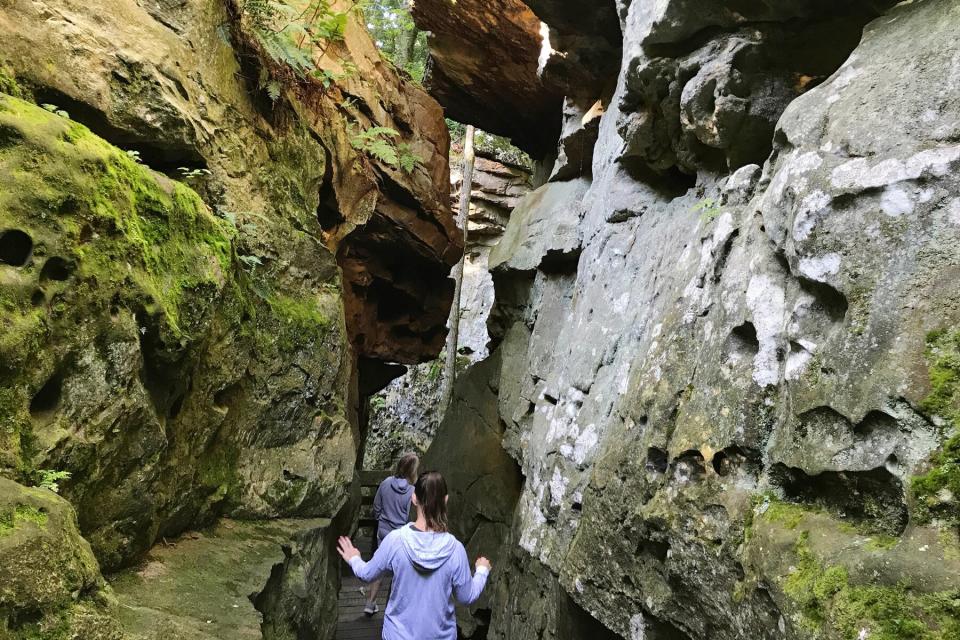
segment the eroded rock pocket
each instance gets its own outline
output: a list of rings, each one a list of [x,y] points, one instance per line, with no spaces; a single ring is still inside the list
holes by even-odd
[[[21,267],[26,265],[32,255],[33,249],[33,241],[30,235],[23,231],[18,229],[11,229],[0,232],[0,263],[16,267]]]
[[[842,519],[849,520],[867,532],[876,532],[898,535],[903,533],[909,518],[902,482],[885,467],[862,471],[825,471],[811,476],[800,469],[777,463],[771,468],[770,477],[773,484],[781,488],[788,500],[823,509]]]

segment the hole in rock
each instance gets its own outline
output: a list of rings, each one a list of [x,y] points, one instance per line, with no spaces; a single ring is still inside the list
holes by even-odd
[[[182,178],[179,168],[200,169],[207,168],[205,159],[186,141],[176,141],[176,135],[160,136],[158,131],[136,131],[124,129],[114,126],[103,112],[58,90],[48,87],[36,89],[34,96],[38,104],[48,103],[56,105],[70,114],[70,119],[83,124],[95,134],[125,151],[134,151],[139,154],[140,162],[155,170],[177,179]],[[158,144],[160,140],[168,141],[168,144]]]
[[[698,450],[687,450],[680,454],[674,461],[673,465],[675,469],[674,477],[681,481],[695,481],[700,479],[705,473],[706,469],[703,455]]]
[[[655,171],[639,158],[625,157],[620,159],[621,164],[629,177],[634,180],[645,184],[653,189],[660,195],[671,200],[685,195],[688,191],[696,186],[697,176],[684,173],[675,167],[671,167],[662,172]]]
[[[734,230],[727,239],[717,255],[717,259],[714,267],[713,282],[715,284],[719,283],[720,281],[735,240],[739,235],[739,230]]]
[[[884,433],[897,433],[900,429],[899,424],[895,418],[884,412],[879,410],[872,410],[866,414],[862,421],[854,426],[854,432],[860,435],[866,436],[877,432]]]
[[[283,469],[282,474],[284,480],[288,482],[303,481],[306,479],[304,476],[294,473],[287,469]]]
[[[185,393],[175,398],[170,407],[167,414],[168,419],[173,419],[177,417],[180,413],[182,409],[185,398]]]
[[[169,417],[178,397],[184,395],[189,385],[189,377],[185,375],[181,360],[182,354],[180,344],[167,345],[161,336],[158,318],[141,309],[136,315],[142,361],[140,372],[140,380],[149,395],[158,416]]]
[[[733,329],[730,335],[725,342],[722,351],[722,362],[734,362],[742,360],[752,360],[759,351],[759,341],[755,327],[751,322],[747,321]]]
[[[761,454],[756,449],[744,448],[737,445],[733,445],[725,448],[715,454],[712,460],[712,466],[719,476],[724,477],[746,473],[753,476],[759,476],[762,469]]]
[[[235,383],[215,392],[213,399],[214,407],[222,412],[226,412],[230,407],[234,405],[240,390],[240,385]]]
[[[619,640],[620,636],[609,630],[580,606],[567,594],[561,590],[559,596],[556,640],[582,640],[588,638],[592,640]]]
[[[73,263],[61,257],[55,256],[50,258],[45,262],[40,274],[40,278],[41,282],[50,280],[57,281],[67,281],[73,272],[75,267]]]
[[[582,249],[578,246],[575,250],[567,251],[552,249],[547,251],[542,258],[539,268],[543,273],[550,274],[576,274]]]
[[[345,220],[340,210],[339,204],[333,182],[333,175],[332,162],[329,153],[326,153],[327,163],[322,183],[319,194],[319,202],[317,212],[317,219],[323,231],[329,232],[344,222]]]
[[[662,449],[654,447],[649,447],[647,455],[647,460],[645,468],[650,471],[662,474],[666,472],[668,467],[668,452]]]
[[[771,468],[770,477],[772,483],[781,488],[788,500],[817,506],[831,512],[839,518],[852,520],[870,530],[900,536],[909,520],[902,482],[886,468],[882,467],[865,471],[825,471],[811,476],[801,469],[778,463]]]
[[[647,539],[640,542],[637,549],[637,555],[644,555],[652,558],[661,563],[666,562],[670,546],[669,542],[652,540]]]
[[[890,473],[895,474],[899,471],[899,458],[894,454],[890,454],[887,458],[885,462],[885,467]]]
[[[33,249],[33,241],[29,234],[19,229],[11,229],[0,233],[0,263],[4,263],[16,267],[21,267],[25,265],[31,256]]]
[[[801,289],[815,299],[813,309],[824,313],[834,321],[838,322],[844,320],[848,307],[848,301],[842,293],[828,284],[800,277],[799,282]]]
[[[37,306],[41,306],[45,301],[45,294],[43,290],[38,288],[32,293],[31,298],[31,304],[36,307]]]
[[[63,378],[61,374],[57,373],[50,378],[37,392],[32,399],[29,407],[31,415],[35,418],[40,418],[47,417],[59,407],[61,400],[62,392]]]

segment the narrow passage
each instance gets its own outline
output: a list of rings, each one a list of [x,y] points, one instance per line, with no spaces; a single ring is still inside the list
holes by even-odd
[[[335,640],[380,640],[382,636],[383,616],[392,580],[388,577],[384,578],[377,596],[378,613],[369,617],[364,614],[365,596],[360,590],[364,585],[352,572],[346,564],[342,563],[342,579],[338,602],[338,620]],[[360,472],[362,502],[358,533],[354,538],[354,542],[365,560],[371,557],[371,531],[376,524],[372,517],[372,501],[379,483],[390,474],[390,470]]]

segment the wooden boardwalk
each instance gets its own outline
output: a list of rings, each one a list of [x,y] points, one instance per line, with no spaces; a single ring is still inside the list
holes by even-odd
[[[391,582],[390,577],[384,577],[377,596],[378,612],[373,616],[368,616],[362,612],[367,598],[359,591],[365,585],[355,577],[349,567],[344,565],[338,603],[338,620],[335,640],[381,640],[382,634],[383,618]],[[360,521],[361,532],[355,535],[353,542],[361,552],[361,556],[368,561],[371,555],[371,532],[376,523],[371,516],[373,496],[380,481],[389,475],[389,471],[361,471],[360,475],[362,496],[362,509]]]
[[[377,601],[379,608],[378,614],[369,617],[362,612],[367,598],[359,591],[363,584],[352,573],[347,567],[347,573],[343,576],[338,605],[338,621],[335,640],[381,640],[384,613],[390,586],[390,577],[384,578],[377,596]],[[355,540],[364,560],[370,558],[370,540]]]

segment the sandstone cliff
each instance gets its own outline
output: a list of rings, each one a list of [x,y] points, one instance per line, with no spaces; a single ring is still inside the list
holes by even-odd
[[[329,556],[334,517],[350,520],[350,491],[361,432],[358,379],[375,386],[381,360],[415,363],[435,357],[442,346],[452,285],[446,275],[462,251],[446,197],[448,137],[440,106],[381,59],[349,2],[328,8],[341,23],[338,34],[302,47],[294,64],[266,46],[246,2],[37,2],[16,0],[0,4],[0,475],[0,489],[0,544],[5,582],[0,589],[0,638],[218,637],[331,637],[338,574]],[[362,135],[387,137],[406,164],[367,152]],[[225,515],[232,518],[203,535],[220,554],[208,554],[181,533],[207,527]],[[116,603],[97,566],[115,581],[124,625],[112,620]],[[49,482],[60,472],[60,495],[22,485]],[[237,608],[230,619],[205,624],[219,605]]]
[[[471,490],[453,495],[454,523],[476,551],[497,556],[498,566],[485,609],[461,615],[463,630],[493,638],[761,639],[766,638],[952,638],[960,634],[958,527],[958,238],[960,234],[960,77],[957,65],[960,4],[949,0],[905,2],[613,2],[579,6],[548,0],[529,1],[535,16],[523,37],[486,38],[463,60],[446,55],[451,32],[435,32],[439,99],[479,114],[521,98],[486,94],[472,79],[483,63],[542,45],[538,62],[517,55],[522,71],[500,67],[490,72],[535,79],[523,96],[565,94],[564,106],[550,102],[539,132],[556,132],[557,151],[542,151],[554,178],[521,201],[489,260],[497,295],[489,324],[495,352],[465,376],[427,458]],[[454,23],[488,34],[513,34],[517,22],[495,2],[461,3],[441,24],[431,19],[440,3],[417,0],[417,17],[435,30]],[[603,51],[618,57],[606,64],[578,65]]]

